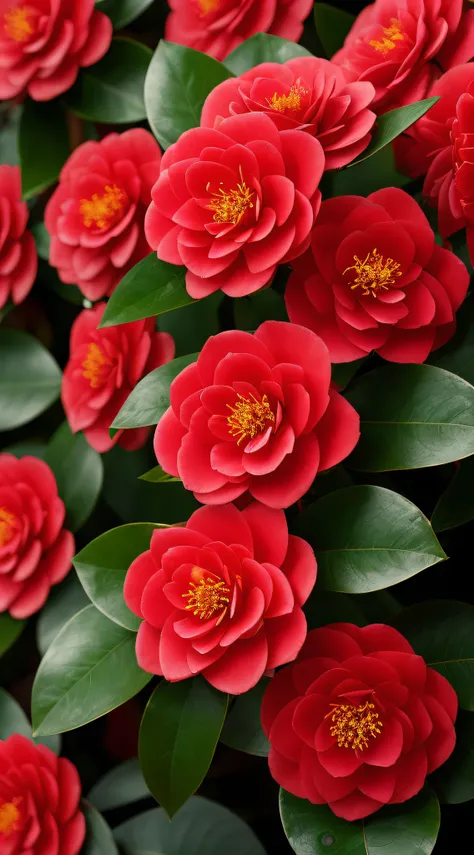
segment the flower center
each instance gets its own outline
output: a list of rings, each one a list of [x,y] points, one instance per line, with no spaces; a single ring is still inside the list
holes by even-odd
[[[275,416],[271,409],[267,396],[263,395],[261,401],[257,400],[251,393],[250,398],[246,398],[238,393],[238,399],[235,405],[226,404],[232,413],[227,418],[227,423],[229,427],[229,432],[232,437],[239,437],[237,445],[243,440],[248,437],[252,439],[259,433],[261,433],[267,429],[269,425],[275,422]]]
[[[223,617],[230,601],[229,596],[230,590],[222,579],[198,567],[194,567],[191,573],[191,578],[195,580],[190,582],[190,587],[188,592],[182,595],[188,602],[185,609],[193,612],[193,616],[198,616],[202,621],[210,618],[214,615],[216,611],[221,611],[219,623]]]
[[[13,537],[15,529],[17,525],[17,519],[15,515],[11,513],[4,507],[0,507],[0,547],[7,545]]]
[[[403,276],[403,272],[400,268],[400,264],[389,257],[386,259],[375,249],[368,253],[363,262],[357,255],[353,256],[355,264],[345,269],[343,275],[350,271],[355,271],[355,275],[352,279],[351,291],[361,286],[364,296],[371,294],[375,297],[376,293],[379,289],[388,290],[390,285],[394,285],[397,277]]]
[[[283,113],[289,110],[299,110],[301,107],[301,98],[308,94],[308,91],[298,80],[291,88],[288,94],[279,95],[275,92],[271,99],[267,99],[267,102],[271,109]]]
[[[384,56],[385,56],[396,47],[396,42],[404,40],[404,35],[401,30],[401,26],[400,21],[395,18],[391,18],[389,27],[382,28],[381,36],[379,40],[374,39],[369,42],[369,45]]]
[[[215,11],[219,8],[220,0],[198,0],[198,4],[200,11],[200,16],[204,17],[208,14]]]
[[[35,28],[31,20],[31,10],[24,6],[17,6],[6,11],[4,15],[4,30],[7,36],[13,40],[19,42],[26,42],[33,34]]]
[[[230,223],[237,225],[241,220],[248,208],[254,208],[252,200],[254,193],[247,185],[243,178],[241,183],[237,184],[237,188],[231,189],[228,193],[220,187],[217,193],[211,193],[213,197],[209,203],[208,208],[214,211],[213,221],[217,223]],[[209,183],[206,188],[209,192]]]
[[[87,355],[82,364],[84,378],[88,379],[92,388],[99,388],[106,380],[106,368],[112,365],[113,361],[108,355],[104,353],[96,343],[93,342],[88,345],[88,350]]]
[[[18,830],[18,822],[20,818],[20,813],[18,806],[22,801],[21,797],[16,797],[10,802],[6,802],[0,803],[0,834],[8,836]]]
[[[335,708],[325,716],[331,717],[332,725],[330,729],[331,736],[336,737],[338,746],[361,751],[369,746],[369,737],[376,738],[384,725],[375,709],[375,704],[368,701],[357,706],[350,705],[330,705]]]
[[[128,201],[126,193],[119,188],[116,184],[111,185],[106,185],[102,195],[94,193],[91,199],[81,199],[79,207],[80,214],[83,218],[84,225],[89,228],[93,226],[100,229],[109,228],[115,220],[117,220],[122,213]]]

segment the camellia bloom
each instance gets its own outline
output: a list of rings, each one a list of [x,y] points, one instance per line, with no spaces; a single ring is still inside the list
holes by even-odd
[[[144,129],[136,128],[120,134],[112,133],[99,141],[89,141],[79,146],[68,159],[60,174],[59,185],[46,206],[45,224],[51,236],[50,264],[58,269],[59,276],[63,282],[77,285],[88,299],[94,301],[110,294],[126,273],[149,253],[143,225],[146,210],[151,198],[151,189],[159,174],[161,155],[158,145],[151,134]]]
[[[466,295],[470,276],[463,262],[452,253],[436,245],[434,233],[420,207],[407,193],[395,188],[387,188],[372,194],[367,199],[353,196],[338,197],[324,202],[312,238],[311,249],[294,263],[294,271],[288,283],[285,296],[287,310],[291,321],[304,324],[320,335],[328,347],[332,362],[348,362],[364,356],[373,350],[389,361],[422,363],[430,352],[446,342],[455,331],[455,313]]]
[[[22,302],[29,292],[35,280],[37,269],[37,255],[34,239],[30,232],[25,230],[28,218],[28,211],[27,204],[21,200],[22,195],[20,170],[18,166],[0,165],[0,311],[10,298],[15,305]]]
[[[258,32],[267,32],[294,41],[298,41],[303,31],[303,22],[312,9],[313,0],[168,0],[171,11],[165,24],[165,38],[170,41],[190,47],[208,54],[220,60],[224,59],[230,52],[242,42]]]
[[[65,513],[64,502],[58,497],[56,481],[50,467],[44,462],[34,457],[26,456],[19,459],[8,453],[0,453],[0,612],[8,610],[12,617],[21,619],[28,617],[38,611],[47,599],[51,586],[63,580],[71,568],[71,562],[75,548],[73,535],[63,528]]]
[[[138,633],[136,649],[140,666],[173,682],[201,673],[217,689],[234,694],[246,692],[254,686],[266,671],[294,659],[306,638],[306,621],[301,607],[309,596],[316,579],[316,561],[311,547],[302,539],[289,535],[284,512],[254,502],[240,512],[234,505],[201,508],[192,515],[185,527],[158,529],[153,533],[150,550],[139,556],[129,568],[124,589],[126,604],[143,620]]]
[[[168,333],[155,331],[155,319],[151,318],[108,328],[97,329],[105,310],[105,303],[99,303],[91,309],[83,310],[73,323],[70,340],[70,358],[63,375],[62,402],[72,432],[82,430],[91,446],[99,452],[106,452],[117,443],[130,451],[144,446],[149,434],[149,428],[120,431],[111,439],[108,432],[111,424],[127,398],[142,376],[174,358],[175,348],[173,338]]]
[[[321,144],[314,138],[299,130],[278,131],[272,120],[265,114],[247,113],[222,120],[218,129],[196,128],[184,133],[177,142],[168,149],[163,157],[160,177],[152,191],[152,201],[145,222],[146,234],[150,245],[162,260],[187,267],[186,282],[188,294],[199,299],[221,288],[229,296],[245,296],[268,284],[280,263],[293,259],[308,247],[313,224],[322,200],[318,187],[325,161]]]
[[[458,705],[456,694],[446,679],[425,664],[402,635],[391,627],[376,624],[362,628],[346,623],[338,623],[310,632],[297,660],[279,672],[270,683],[264,695],[261,713],[263,727],[271,745],[269,764],[272,775],[286,790],[315,804],[328,804],[336,815],[351,821],[368,816],[384,805],[401,803],[415,796],[422,788],[427,776],[445,762],[454,749],[456,738],[454,726]]]
[[[112,22],[106,15],[94,8],[94,0],[11,0],[0,0],[0,99],[8,99],[28,93],[36,101],[50,100],[67,91],[76,80],[79,69],[96,63],[108,50],[112,37]]]
[[[58,757],[45,745],[36,745],[24,736],[16,734],[0,742],[0,852],[4,855],[78,855],[84,842],[86,830],[85,818],[79,807],[81,784],[77,770],[69,760]]]
[[[443,70],[468,61],[474,56],[474,10],[463,12],[463,0],[377,0],[359,14],[345,41],[343,48],[333,56],[333,61],[342,66],[349,78],[373,83],[376,91],[374,105],[379,113],[425,98],[432,83],[439,75],[440,66]]]
[[[222,118],[249,112],[263,112],[271,118],[279,130],[303,130],[317,137],[324,150],[326,169],[344,167],[367,147],[376,114],[367,109],[374,97],[374,89],[371,83],[347,83],[344,73],[339,67],[324,59],[313,57],[290,59],[286,64],[264,63],[235,78],[230,78],[219,85],[210,93],[204,104],[201,119],[201,126],[218,127]]]
[[[309,488],[317,473],[340,463],[353,449],[359,439],[359,417],[350,404],[338,393],[330,388],[331,368],[327,348],[319,337],[303,327],[283,322],[267,321],[260,326],[254,335],[240,331],[228,331],[209,338],[195,363],[184,369],[171,384],[170,397],[171,405],[158,424],[154,442],[157,459],[166,472],[181,478],[186,488],[193,491],[199,502],[213,505],[232,501],[247,491],[256,499],[273,508],[286,508],[300,498]]]

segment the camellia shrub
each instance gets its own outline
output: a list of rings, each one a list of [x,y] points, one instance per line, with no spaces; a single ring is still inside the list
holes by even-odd
[[[474,516],[474,308],[469,292],[474,259],[474,7],[469,0],[330,0],[0,0],[0,855],[343,855],[439,855],[450,846],[474,799],[474,606],[470,577]]]

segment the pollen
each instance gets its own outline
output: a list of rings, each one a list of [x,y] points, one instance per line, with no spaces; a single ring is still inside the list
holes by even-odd
[[[367,254],[366,258],[362,261],[356,254],[353,257],[355,264],[345,269],[343,276],[350,271],[354,271],[355,275],[352,280],[351,290],[361,287],[364,297],[371,294],[374,298],[378,290],[390,290],[390,286],[396,284],[396,278],[402,276],[403,272],[400,268],[400,264],[390,257],[385,258],[375,249]]]
[[[3,507],[0,507],[0,547],[7,545],[12,540],[17,524],[17,520],[16,516]]]
[[[217,611],[221,611],[220,620],[222,620],[229,604],[230,600],[229,596],[230,590],[222,579],[195,566],[191,573],[191,578],[195,580],[190,582],[189,591],[181,596],[189,601],[185,609],[193,612],[193,616],[197,616],[202,620],[206,620],[212,617]]]
[[[238,399],[234,406],[227,404],[231,414],[227,418],[227,423],[229,427],[229,432],[232,437],[238,437],[237,444],[240,444],[244,439],[248,438],[252,439],[260,433],[266,430],[269,426],[275,422],[275,416],[271,409],[267,396],[263,395],[260,402],[252,393],[248,399],[238,393]]]
[[[368,747],[370,738],[376,738],[381,732],[383,725],[373,703],[368,702],[355,706],[349,704],[333,705],[334,709],[326,715],[333,723],[330,729],[331,736],[336,737],[338,746],[361,751]]]
[[[95,342],[89,344],[86,358],[82,364],[83,372],[83,377],[89,380],[91,388],[99,388],[106,381],[106,369],[113,364],[113,360],[106,354],[102,350]]]
[[[204,17],[210,13],[218,10],[220,4],[220,0],[198,0],[198,3],[201,17]]]
[[[221,188],[215,193],[211,193],[212,198],[208,205],[209,209],[214,211],[214,215],[213,220],[218,223],[232,224],[237,225],[241,220],[248,209],[254,207],[252,200],[254,193],[247,185],[243,178],[241,169],[240,171],[241,181],[236,188],[232,189],[228,192]],[[206,188],[209,193],[210,190],[210,183]]]
[[[20,813],[18,806],[22,801],[21,797],[16,797],[10,802],[6,802],[0,803],[0,834],[8,836],[18,830],[18,824],[20,817]]]
[[[397,46],[397,42],[404,40],[404,35],[401,30],[401,26],[400,21],[395,18],[391,18],[389,27],[383,28],[381,36],[379,40],[370,40],[369,45],[384,56],[385,56]]]
[[[27,7],[21,6],[16,6],[6,11],[4,15],[4,30],[7,36],[13,40],[19,42],[26,42],[33,34],[35,29],[31,21],[31,12]]]
[[[109,228],[118,218],[125,208],[128,201],[126,193],[119,188],[116,184],[105,186],[103,194],[94,193],[91,199],[81,199],[79,207],[80,214],[83,218],[84,225],[89,228],[93,226],[100,229]]]
[[[301,109],[301,99],[308,94],[308,91],[298,80],[291,88],[288,94],[279,95],[275,92],[271,98],[266,100],[270,108],[278,112],[285,113],[287,110],[294,111]]]

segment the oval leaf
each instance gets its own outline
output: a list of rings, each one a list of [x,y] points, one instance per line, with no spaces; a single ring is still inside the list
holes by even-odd
[[[14,643],[21,634],[27,622],[23,620],[16,620],[10,616],[8,612],[0,613],[0,656],[2,656]]]
[[[41,609],[36,626],[36,640],[41,656],[44,656],[48,648],[65,624],[77,613],[90,604],[89,600],[74,571],[72,571],[63,582],[52,588],[45,606]]]
[[[444,531],[464,524],[474,519],[474,491],[472,487],[474,479],[474,456],[462,461],[446,491],[442,494],[434,510],[431,520],[433,527],[436,531]]]
[[[119,412],[112,424],[112,428],[135,428],[156,425],[166,411],[170,404],[169,399],[169,391],[171,383],[180,372],[188,365],[196,361],[198,354],[194,353],[173,360],[156,369],[142,379],[134,389]]]
[[[158,483],[181,482],[180,478],[172,476],[167,473],[158,465],[146,473],[140,476],[140,480],[142,480],[151,483]]]
[[[452,339],[443,347],[436,351],[428,357],[430,363],[458,375],[474,386],[474,297],[471,295],[466,299],[456,316],[456,332]]]
[[[28,334],[14,330],[2,329],[0,333],[0,431],[10,430],[21,426],[31,421],[43,412],[59,397],[61,386],[61,372],[55,360],[40,342]]]
[[[112,21],[115,30],[122,29],[142,14],[153,2],[153,0],[103,0],[100,4],[100,11],[104,12]]]
[[[70,153],[69,138],[65,115],[58,101],[40,102],[28,98],[24,105],[21,118],[19,134],[19,148],[22,182],[23,198],[28,199],[44,190],[57,181],[60,172]]]
[[[242,43],[225,58],[225,66],[235,75],[240,75],[246,71],[264,62],[273,62],[282,64],[293,58],[313,56],[312,54],[301,45],[276,36],[263,33],[258,33]]]
[[[195,302],[187,293],[185,283],[185,268],[169,264],[158,259],[156,253],[152,253],[132,268],[121,281],[109,299],[99,327],[107,327],[155,316]]]
[[[235,699],[225,722],[220,741],[231,748],[251,754],[264,757],[268,756],[270,745],[263,731],[260,718],[261,705],[264,692],[270,681],[270,678],[262,678],[254,688]]]
[[[145,782],[137,759],[133,758],[122,763],[104,775],[88,794],[88,800],[100,811],[112,810],[150,797],[150,793]]]
[[[81,805],[86,821],[86,838],[81,851],[81,855],[119,855],[117,847],[111,830],[106,821],[96,809],[87,802],[83,801]]]
[[[47,746],[54,753],[59,754],[61,747],[61,740],[59,736],[49,736],[42,738],[37,738],[33,739],[31,725],[24,711],[14,698],[2,689],[0,689],[0,740],[5,740],[10,736],[14,734],[19,734],[28,738],[35,742],[35,744]]]
[[[48,649],[38,669],[32,691],[32,715],[34,731],[38,735],[59,733],[77,728],[104,715],[136,695],[151,680],[151,675],[144,672],[137,664],[135,652],[135,634],[110,621],[91,604],[77,614],[67,623]]]
[[[326,3],[316,2],[314,8],[314,17],[317,34],[326,54],[329,59],[343,46],[345,39],[356,20],[355,16],[344,10],[337,8]]]
[[[474,713],[460,710],[456,722],[456,745],[454,751],[446,762],[435,773],[431,780],[441,803],[458,804],[474,799]]]
[[[225,719],[229,696],[215,690],[203,677],[199,676],[176,683],[161,682],[151,697],[142,720],[139,738],[139,760],[145,780],[152,794],[172,818],[176,813],[201,784],[210,766]]]
[[[58,487],[58,492],[66,507],[67,515],[67,526],[75,532],[86,522],[93,510],[99,497],[103,479],[103,466],[101,456],[89,444],[82,433],[73,434],[67,422],[64,422],[56,432],[48,446],[44,458],[54,472]]]
[[[348,169],[372,156],[394,140],[397,137],[427,113],[430,108],[439,100],[439,97],[432,97],[404,106],[397,108],[378,117],[374,132],[370,143],[361,156],[348,165]]]

